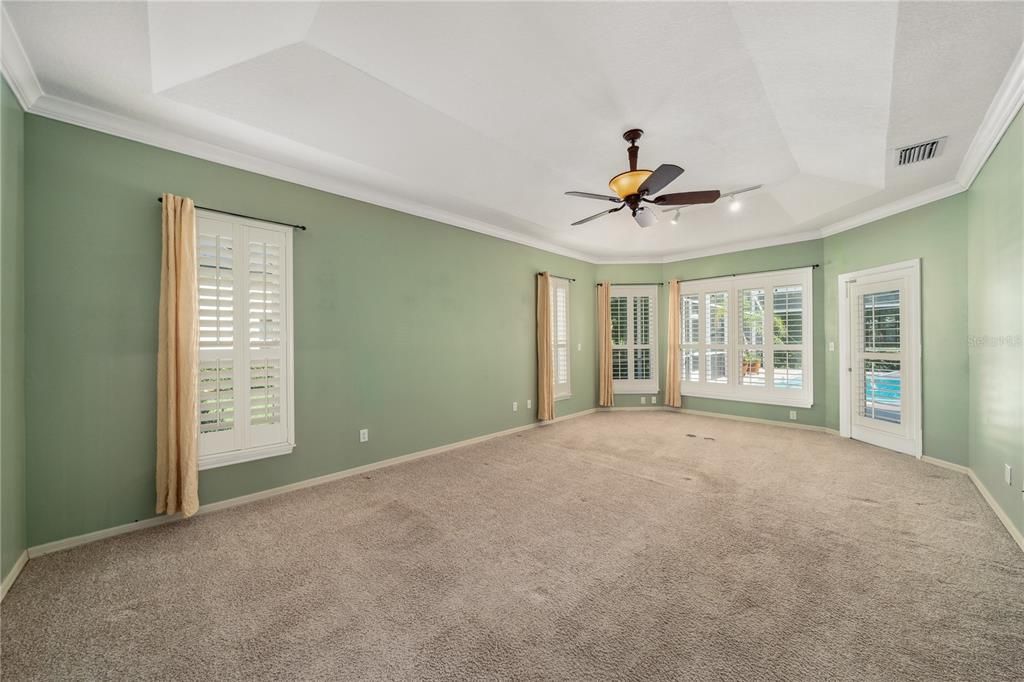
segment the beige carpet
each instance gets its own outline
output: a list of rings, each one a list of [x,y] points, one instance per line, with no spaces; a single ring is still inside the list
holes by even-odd
[[[592,415],[245,506],[32,560],[2,605],[2,679],[333,679],[486,678],[1024,680],[1024,557],[965,476],[827,434],[666,413],[617,412]]]

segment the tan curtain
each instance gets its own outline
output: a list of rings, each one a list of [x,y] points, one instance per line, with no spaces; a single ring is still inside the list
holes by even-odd
[[[198,374],[198,320],[196,215],[192,199],[165,194],[162,201],[163,213],[163,247],[159,312],[157,455],[156,483],[157,489],[156,513],[176,514],[180,510],[186,518],[198,511],[198,412],[197,408]]]
[[[681,407],[682,403],[680,393],[680,284],[676,279],[669,283],[667,343],[666,374],[666,388],[665,405],[672,407]]]
[[[599,393],[598,404],[602,407],[610,407],[614,405],[614,389],[612,375],[612,328],[610,304],[610,295],[611,283],[603,282],[598,285],[598,343],[599,365]]]
[[[537,345],[537,418],[541,421],[551,421],[554,417],[554,386],[551,312],[551,278],[549,273],[544,272],[537,274],[537,298],[536,311]]]

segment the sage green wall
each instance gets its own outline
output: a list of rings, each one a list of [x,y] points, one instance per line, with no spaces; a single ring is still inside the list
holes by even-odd
[[[968,393],[967,341],[965,331],[967,324],[967,272],[966,255],[967,195],[962,193],[861,227],[824,238],[826,317],[825,340],[836,349],[827,353],[826,377],[827,427],[839,429],[838,278],[841,274],[916,258],[921,258],[923,451],[925,455],[966,466],[968,462],[967,433]]]
[[[472,232],[30,115],[25,117],[27,230],[26,243],[28,410],[28,542],[34,545],[154,516],[155,379],[160,255],[160,214],[156,196],[166,191],[193,197],[198,204],[308,225],[310,231],[296,234],[294,252],[296,450],[292,454],[203,472],[200,481],[201,502],[217,501],[533,422],[536,410],[525,410],[526,400],[535,396],[535,272],[542,270],[578,278],[571,290],[572,398],[556,403],[558,415],[594,407],[596,387],[593,341],[595,299],[594,266]],[[358,429],[369,428],[370,442],[358,444]]]
[[[24,341],[24,221],[23,191],[24,141],[23,133],[24,115],[8,84],[4,80],[0,86],[0,201],[0,352],[0,374],[2,378],[0,395],[0,533],[0,577],[6,576],[26,547],[26,513]]]
[[[968,348],[970,381],[969,420],[970,467],[1020,531],[1024,532],[1024,503],[1021,480],[1024,475],[1024,394],[1024,266],[1024,125],[1019,114],[978,176],[968,193],[967,284],[967,330],[970,337]],[[1003,478],[1005,464],[1013,466],[1013,484],[1008,486]]]
[[[826,303],[823,294],[823,268],[816,268],[812,275],[813,305],[812,311],[813,333],[813,386],[814,401],[811,408],[803,408],[701,398],[685,398],[683,408],[754,418],[789,422],[789,412],[794,409],[797,413],[796,423],[818,426],[824,426],[825,410],[825,391],[824,314]],[[818,264],[822,264],[822,240],[810,240],[802,242],[693,259],[666,264],[664,268],[665,279],[698,279],[765,270],[782,270]]]

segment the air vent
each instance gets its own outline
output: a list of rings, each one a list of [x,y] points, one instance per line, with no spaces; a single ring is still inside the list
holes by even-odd
[[[896,166],[904,166],[917,163],[935,158],[940,154],[944,146],[946,138],[945,137],[895,149]]]

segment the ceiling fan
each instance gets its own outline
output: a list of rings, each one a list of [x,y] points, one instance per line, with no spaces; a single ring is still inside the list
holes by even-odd
[[[608,201],[619,205],[575,222],[571,226],[580,225],[628,207],[637,223],[642,227],[650,226],[658,220],[654,212],[642,204],[647,203],[659,206],[683,206],[714,203],[722,196],[719,190],[695,191],[652,196],[666,187],[685,171],[681,167],[670,164],[663,164],[654,171],[637,169],[638,147],[636,143],[644,133],[639,129],[630,129],[623,134],[623,139],[630,143],[628,149],[629,171],[618,174],[609,181],[609,187],[617,196],[574,191],[566,192],[567,195]]]

